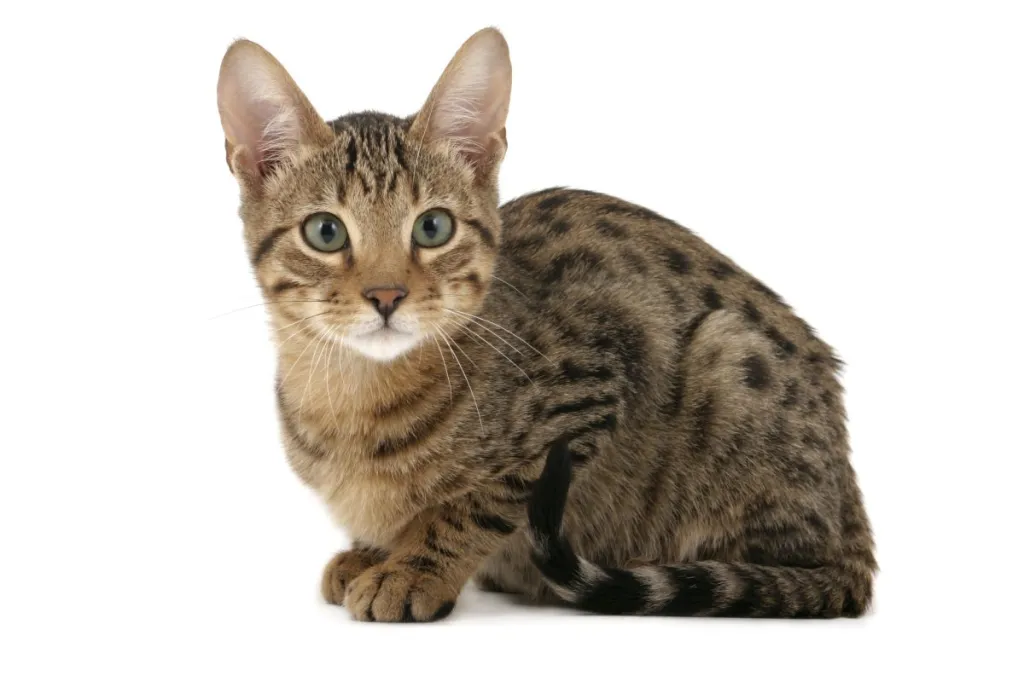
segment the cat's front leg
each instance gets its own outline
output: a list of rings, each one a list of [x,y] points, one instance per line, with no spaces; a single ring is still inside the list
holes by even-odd
[[[503,540],[523,522],[525,514],[520,510],[486,510],[475,501],[462,500],[425,511],[403,530],[385,561],[364,571],[347,586],[344,603],[355,618],[362,621],[401,622],[426,622],[440,619],[450,615],[461,590],[485,558],[497,549]]]

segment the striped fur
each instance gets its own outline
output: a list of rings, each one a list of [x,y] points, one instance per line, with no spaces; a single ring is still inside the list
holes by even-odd
[[[572,457],[567,441],[559,440],[551,446],[545,468],[535,487],[529,507],[527,532],[532,549],[532,558],[546,582],[562,600],[583,609],[604,614],[786,618],[827,618],[862,615],[870,599],[873,562],[863,557],[813,567],[756,564],[750,562],[696,561],[682,564],[623,568],[601,567],[577,556],[562,529],[562,521],[572,476]]]
[[[327,122],[298,118],[287,137],[295,147],[255,158],[245,141],[260,138],[238,89],[222,83],[221,91],[237,95],[222,103],[230,165],[241,186],[241,215],[252,269],[267,301],[279,361],[276,388],[282,442],[292,467],[356,543],[327,563],[322,584],[325,600],[344,605],[359,620],[430,621],[450,614],[461,590],[472,579],[481,587],[603,612],[798,617],[858,616],[869,607],[874,566],[872,535],[850,459],[839,362],[832,350],[774,291],[687,229],[649,210],[603,194],[555,187],[498,205],[497,174],[505,144],[504,111],[510,79],[503,39],[492,29],[475,35],[460,51],[421,113],[403,118],[367,111]],[[380,320],[362,292],[373,287],[399,287],[407,293],[386,324],[415,339],[386,361],[369,356],[349,340]],[[301,236],[305,216],[330,211],[348,228],[345,249],[317,252]],[[451,240],[436,248],[418,248],[410,237],[416,217],[430,208],[448,211],[455,225]],[[482,112],[478,121],[458,117],[429,125],[431,102],[450,95]],[[269,89],[284,112],[312,111],[290,79]],[[225,57],[251,65],[271,58],[250,42]],[[278,65],[259,69],[229,68],[222,74],[283,74]]]

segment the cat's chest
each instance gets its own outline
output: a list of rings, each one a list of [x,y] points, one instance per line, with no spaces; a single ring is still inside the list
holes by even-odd
[[[295,471],[322,499],[331,516],[353,539],[385,546],[422,508],[416,500],[422,500],[422,478],[404,470],[410,464],[397,461],[383,461],[374,454],[380,440],[362,425],[342,418],[326,427],[321,419],[295,415],[286,429],[290,428],[304,441],[317,444],[315,449],[301,447],[301,441],[286,439],[289,458]]]
[[[316,489],[334,521],[346,531],[353,539],[380,546],[387,546],[405,525],[412,519],[419,510],[413,503],[415,492],[412,485],[398,481],[386,480],[375,473],[360,471],[358,467],[339,467],[336,471],[330,472]]]

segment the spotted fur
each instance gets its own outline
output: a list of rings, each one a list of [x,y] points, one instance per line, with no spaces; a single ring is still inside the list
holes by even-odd
[[[875,565],[871,532],[851,466],[837,356],[776,293],[689,230],[647,209],[603,194],[555,187],[498,205],[497,172],[505,148],[504,111],[507,107],[507,48],[499,33],[488,28],[463,45],[421,112],[406,119],[368,111],[323,123],[278,63],[254,43],[236,42],[222,65],[220,101],[230,167],[240,183],[245,237],[254,273],[269,304],[279,361],[276,389],[283,443],[290,463],[357,543],[327,564],[322,585],[325,600],[344,605],[360,620],[427,621],[447,616],[471,577],[482,587],[607,613],[798,617],[858,616],[869,607]],[[409,291],[392,317],[416,338],[412,347],[384,360],[369,356],[350,340],[374,315],[362,291],[385,284]],[[351,245],[335,253],[316,252],[300,236],[303,219],[316,211],[334,212],[347,225]],[[440,206],[455,218],[455,236],[439,249],[417,248],[409,238],[416,215]],[[261,152],[261,133],[273,132],[271,151]],[[256,87],[247,80],[255,72],[271,80]]]

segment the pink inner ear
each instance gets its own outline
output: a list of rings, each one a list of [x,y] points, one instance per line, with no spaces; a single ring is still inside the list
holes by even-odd
[[[475,166],[483,159],[491,156],[496,145],[501,145],[511,86],[511,68],[504,40],[496,32],[484,31],[472,37],[455,56],[433,91],[424,111],[428,112],[430,133],[435,140],[446,140],[455,147],[460,155]]]
[[[244,147],[241,160],[250,171],[265,175],[268,169],[268,148],[266,136],[268,124],[278,116],[282,106],[267,100],[249,101],[242,95],[238,86],[234,84],[225,94],[221,102],[226,132],[236,145]]]
[[[284,103],[266,96],[267,91],[272,92],[275,87],[272,77],[256,60],[246,58],[242,55],[237,55],[222,73],[218,87],[218,98],[222,121],[226,136],[233,145],[246,148],[244,162],[252,171],[263,170],[268,154],[267,135],[268,127],[281,113]]]

